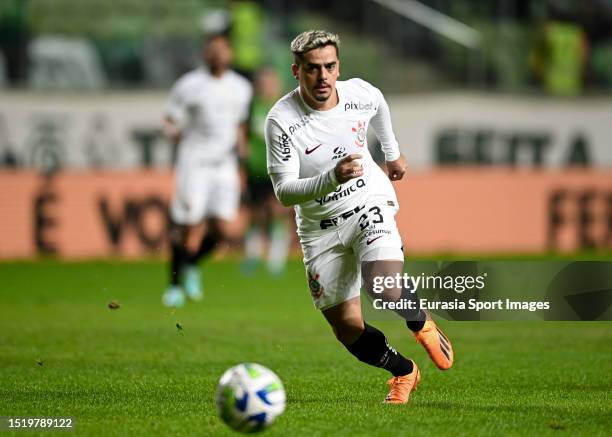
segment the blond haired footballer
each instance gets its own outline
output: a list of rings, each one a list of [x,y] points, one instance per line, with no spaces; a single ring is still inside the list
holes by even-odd
[[[311,30],[298,35],[291,44],[294,62],[291,68],[299,86],[279,100],[268,114],[265,131],[268,169],[276,195],[283,205],[295,207],[298,234],[303,251],[308,284],[314,303],[331,326],[337,339],[360,361],[385,369],[392,373],[385,403],[406,403],[421,378],[419,369],[413,360],[405,358],[388,344],[384,334],[363,320],[361,311],[360,290],[362,284],[367,292],[372,293],[373,277],[402,274],[404,258],[401,239],[394,219],[399,207],[391,181],[401,180],[407,168],[392,129],[389,108],[380,90],[360,79],[340,81],[339,38],[334,33]],[[449,369],[453,362],[453,350],[449,340],[423,310],[397,311],[439,369]],[[374,162],[368,151],[366,133],[369,126],[374,129],[384,151],[388,176]],[[415,296],[402,289],[390,288],[383,291],[383,297],[391,301]]]

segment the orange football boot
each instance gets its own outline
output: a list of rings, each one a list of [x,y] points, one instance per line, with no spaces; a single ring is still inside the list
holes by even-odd
[[[421,379],[420,372],[413,360],[413,370],[410,374],[402,376],[395,376],[388,380],[387,383],[390,387],[389,392],[384,401],[384,403],[393,404],[403,404],[408,403],[411,392],[417,389],[417,386]]]
[[[438,327],[434,321],[428,318],[426,321],[422,330],[415,333],[416,341],[424,347],[431,359],[438,368],[442,370],[447,370],[452,366],[454,357],[452,345],[450,341]]]

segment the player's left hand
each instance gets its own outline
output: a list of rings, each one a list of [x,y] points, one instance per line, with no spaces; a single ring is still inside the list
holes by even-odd
[[[386,164],[388,172],[388,176],[391,181],[401,180],[406,172],[407,167],[405,159],[402,154],[398,159],[393,161],[387,161]]]

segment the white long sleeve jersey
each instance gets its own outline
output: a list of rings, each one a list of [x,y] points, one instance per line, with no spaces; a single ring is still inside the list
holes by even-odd
[[[178,164],[203,163],[218,163],[236,160],[234,151],[237,139],[238,126],[247,120],[252,92],[251,86],[247,80],[232,70],[228,70],[219,78],[212,76],[206,68],[201,67],[187,73],[180,78],[173,87],[166,108],[166,114],[181,126],[183,135],[180,143]]]
[[[337,215],[364,204],[374,197],[381,197],[397,203],[395,193],[389,179],[371,157],[367,145],[367,129],[371,125],[380,141],[387,161],[397,160],[401,154],[392,129],[389,108],[380,90],[359,78],[335,83],[340,103],[328,111],[318,111],[311,108],[303,101],[298,88],[281,98],[270,111],[266,120],[265,133],[267,149],[267,165],[277,197],[284,205],[295,205],[299,236],[321,233],[320,221]],[[362,177],[339,184],[334,176],[334,169],[339,159],[354,153],[363,154],[362,164],[364,173]]]

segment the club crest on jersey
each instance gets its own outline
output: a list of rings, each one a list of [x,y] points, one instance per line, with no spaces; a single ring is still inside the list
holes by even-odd
[[[342,158],[346,156],[347,156],[346,147],[342,146],[338,146],[333,149],[333,155],[332,160],[334,160]]]
[[[366,123],[363,121],[358,121],[356,126],[352,127],[352,131],[356,133],[355,145],[359,147],[363,147],[365,145],[366,137]]]
[[[319,274],[313,274],[308,270],[308,284],[311,294],[314,299],[317,299],[321,297],[324,291],[324,287],[320,284],[319,280],[320,276]]]

